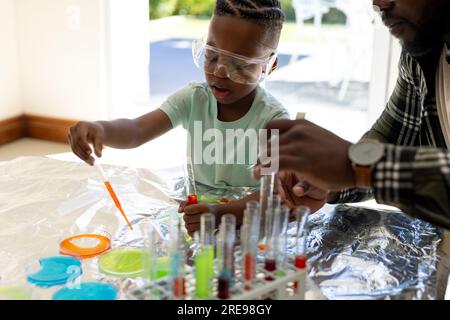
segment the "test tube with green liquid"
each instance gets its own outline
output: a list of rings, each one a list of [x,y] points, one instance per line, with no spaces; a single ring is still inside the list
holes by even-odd
[[[206,299],[212,297],[212,281],[214,274],[214,241],[215,217],[213,214],[208,213],[201,215],[200,224],[200,237],[197,236],[198,251],[195,260],[196,291],[196,297],[200,299]]]

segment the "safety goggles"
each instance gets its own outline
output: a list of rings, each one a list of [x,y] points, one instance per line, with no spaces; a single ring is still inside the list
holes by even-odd
[[[254,58],[250,58],[211,46],[206,43],[206,37],[193,41],[192,52],[194,61],[198,68],[204,71],[205,73],[215,75],[219,77],[226,77],[234,82],[247,85],[259,83],[265,79],[275,63],[278,54],[275,52],[268,58],[262,59]]]

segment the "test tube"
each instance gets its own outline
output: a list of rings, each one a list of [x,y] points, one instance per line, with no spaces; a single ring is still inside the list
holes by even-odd
[[[266,280],[270,281],[274,280],[272,275],[277,269],[277,257],[279,249],[279,244],[280,222],[280,208],[267,207],[269,208],[266,211],[266,217],[268,221],[272,221],[272,223],[266,223],[266,230],[265,259],[265,270],[269,273],[266,277]]]
[[[242,230],[241,244],[243,259],[242,257],[243,269],[243,275],[245,283],[245,289],[249,290],[252,286],[252,282],[255,278],[256,266],[256,257],[258,249],[259,227],[259,211],[255,208],[251,209],[244,210],[244,216]]]
[[[260,205],[258,201],[248,201],[246,204],[246,210],[251,210],[260,212],[259,211],[259,207]]]
[[[144,249],[142,252],[142,258],[143,268],[145,280],[151,282],[156,280],[158,275],[158,266],[157,261],[158,255],[160,251],[164,251],[162,246],[161,239],[153,223],[147,221],[140,224],[141,230],[143,234],[144,244]],[[160,292],[156,288],[152,287],[148,293],[150,299],[160,299]]]
[[[196,297],[202,299],[210,298],[212,294],[212,278],[214,274],[214,240],[215,220],[215,216],[209,212],[201,216],[200,221],[200,234],[198,242],[198,246],[199,250],[195,259],[196,287]]]
[[[226,299],[230,298],[230,289],[233,285],[234,269],[234,247],[236,232],[236,217],[232,214],[226,214],[222,216],[219,234],[220,257],[220,269],[218,283],[218,298],[222,299]]]
[[[171,231],[173,231],[171,237],[172,243],[171,262],[172,284],[172,293],[175,298],[184,298],[186,295],[185,272],[185,254],[184,239],[183,234],[181,228],[181,222],[179,222],[177,228],[172,228]]]
[[[264,236],[262,241],[262,245],[260,245],[260,247],[261,251],[265,250],[265,248],[269,245],[268,243],[270,240],[272,236],[273,229],[276,210],[279,210],[281,207],[281,199],[279,195],[269,195],[267,200],[266,203],[266,208],[264,232]],[[267,213],[269,209],[273,209],[268,213]]]
[[[256,214],[258,218],[258,223],[260,223],[261,216],[260,213],[260,203],[257,201],[248,201],[246,204],[246,208],[244,211],[244,220],[245,218],[245,213],[246,211],[250,211],[255,212],[255,216]],[[257,232],[258,236],[257,243],[260,239],[259,237],[261,230],[259,226]],[[244,229],[241,227],[241,242],[242,244],[242,239],[244,239],[243,234]],[[242,226],[244,226],[244,222],[243,224]]]
[[[259,204],[260,212],[260,238],[259,240],[263,242],[265,233],[265,222],[266,220],[265,213],[267,209],[267,201],[269,196],[270,196],[269,192],[270,186],[270,176],[265,175],[261,177],[260,184],[260,206]]]
[[[306,249],[308,231],[308,227],[307,223],[310,212],[310,208],[303,206],[299,206],[294,209],[293,213],[296,219],[297,226],[295,248],[295,267],[299,270],[306,270],[307,264],[307,247]],[[297,292],[299,288],[298,280],[294,284],[294,288]],[[303,290],[304,290],[304,285],[302,286]]]
[[[278,238],[279,238],[279,246],[276,259],[278,269],[284,270],[287,256],[287,249],[288,235],[287,237],[290,211],[289,208],[283,206],[280,210],[279,219],[280,226]]]
[[[187,156],[186,171],[186,185],[187,201],[187,205],[191,205],[198,204],[198,198],[195,179],[193,163],[191,157]]]

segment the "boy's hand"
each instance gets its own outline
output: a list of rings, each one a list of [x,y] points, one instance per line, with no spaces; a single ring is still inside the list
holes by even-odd
[[[102,125],[96,122],[80,122],[73,126],[69,129],[68,136],[68,140],[70,144],[72,150],[79,158],[87,163],[92,166],[95,162],[94,157],[90,154],[92,154],[92,150],[89,144],[93,144],[95,155],[100,158],[102,154],[104,135],[104,129]]]
[[[200,229],[200,218],[202,214],[207,213],[213,213],[216,217],[216,226],[218,223],[218,219],[217,214],[216,205],[200,204],[186,206],[186,203],[181,203],[180,205],[179,212],[184,212],[184,218],[186,228],[190,236],[192,236],[194,232]],[[183,209],[180,211],[181,207]]]

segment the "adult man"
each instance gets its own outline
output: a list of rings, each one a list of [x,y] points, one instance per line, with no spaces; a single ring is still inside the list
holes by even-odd
[[[293,171],[300,179],[291,181],[290,187],[285,190],[297,204],[307,204],[314,212],[327,203],[357,202],[374,196],[378,203],[396,206],[408,214],[422,218],[446,229],[450,229],[450,39],[450,0],[374,0],[373,5],[380,13],[384,23],[393,35],[400,40],[403,50],[400,62],[398,83],[383,114],[360,142],[354,145],[307,121],[275,121],[268,125],[270,129],[280,129],[279,158],[280,170]],[[303,186],[296,183],[302,181]]]

